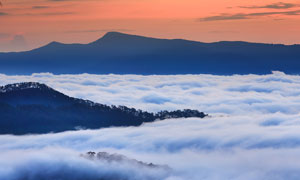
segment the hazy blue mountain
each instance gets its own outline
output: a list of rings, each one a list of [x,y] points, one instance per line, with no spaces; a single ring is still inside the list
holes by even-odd
[[[68,130],[72,130],[80,128],[86,128],[93,129],[114,126],[138,126],[145,122],[151,122],[158,119],[162,120],[169,118],[192,117],[198,117],[202,118],[206,116],[204,113],[194,110],[163,111],[155,114],[122,106],[109,106],[67,96],[43,84],[32,82],[24,83],[11,84],[0,87],[0,134],[19,134],[38,133],[59,132]]]
[[[257,43],[239,42],[227,42],[205,43],[177,39],[171,40],[150,38],[113,32],[109,32],[98,40],[89,44],[65,44],[53,42],[45,46],[28,52],[12,53],[0,53],[0,73],[13,74],[28,74],[40,72],[50,72],[56,74],[61,74],[68,73],[72,74],[83,73],[91,73],[104,74],[108,73],[123,74],[181,74],[200,73],[223,74],[246,74],[250,73],[263,74],[269,73],[273,70],[277,70],[292,74],[300,74],[300,45],[261,44]]]

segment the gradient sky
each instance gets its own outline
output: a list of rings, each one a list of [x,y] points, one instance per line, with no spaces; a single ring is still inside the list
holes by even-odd
[[[30,49],[46,44],[52,41],[56,41],[68,43],[87,43],[95,40],[101,37],[106,31],[117,31],[132,34],[163,38],[181,38],[206,42],[226,40],[234,41],[238,40],[256,42],[293,44],[300,44],[300,0],[289,0],[285,1],[267,0],[262,1],[244,0],[141,0],[33,0],[2,0],[3,7],[0,6],[0,51],[8,51]]]

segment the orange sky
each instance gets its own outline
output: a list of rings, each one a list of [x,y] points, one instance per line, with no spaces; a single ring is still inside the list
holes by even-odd
[[[244,0],[126,0],[10,0],[2,0],[3,5],[0,9],[0,51],[6,51],[30,49],[49,43],[51,41],[58,41],[68,43],[75,43],[73,42],[86,43],[98,39],[107,31],[118,31],[126,33],[165,38],[180,38],[208,42],[226,40],[232,41],[237,40],[256,42],[295,44],[300,44],[300,0],[289,0],[285,1],[267,0],[262,1]]]

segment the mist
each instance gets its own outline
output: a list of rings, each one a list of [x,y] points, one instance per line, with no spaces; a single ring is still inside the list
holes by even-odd
[[[14,76],[0,75],[1,85],[18,82],[29,81],[35,81],[43,83],[70,96],[92,100],[96,102],[105,104],[124,105],[154,112],[164,110],[184,109],[188,108],[200,110],[211,115],[203,119],[194,118],[178,119],[172,119],[143,124],[139,127],[114,127],[105,129],[72,131],[53,134],[16,136],[6,135],[0,135],[0,179],[12,180],[19,179],[35,180],[40,179],[110,179],[151,179],[168,180],[231,179],[268,179],[272,180],[295,179],[300,178],[300,148],[300,76],[294,75],[287,75],[281,72],[274,72],[268,75],[243,75],[225,76],[203,75],[151,76],[127,75],[93,75],[89,74],[73,75],[34,74],[30,76]],[[89,151],[117,153],[143,162],[169,166],[171,170],[145,168],[125,162],[113,163],[90,160],[79,156]]]

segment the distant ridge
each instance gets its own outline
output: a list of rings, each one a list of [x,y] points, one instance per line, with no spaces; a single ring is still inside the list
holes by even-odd
[[[105,42],[119,41],[126,40],[130,40],[147,39],[153,39],[151,38],[135,35],[126,34],[118,32],[109,32],[104,35],[104,36],[97,40],[89,44],[95,44]]]
[[[155,120],[162,120],[172,118],[195,117],[204,118],[202,117],[208,116],[202,112],[195,110],[162,111],[157,113],[151,113],[122,106],[109,106],[97,103],[91,101],[74,98],[65,95],[51,88],[46,85],[35,82],[26,82],[6,85],[0,87],[0,134],[24,134],[58,132],[80,129],[95,129],[114,126],[138,126],[146,122],[152,122]]]
[[[205,73],[221,75],[244,74],[268,74],[275,70],[284,72],[288,74],[300,74],[300,45],[265,44],[261,43],[253,43],[238,41],[224,41],[212,43],[206,43],[177,39],[160,39],[127,34],[116,32],[108,32],[101,38],[89,44],[65,44],[57,42],[53,42],[40,48],[35,49],[31,51],[15,53],[0,53],[0,73],[11,74],[29,74],[43,72],[50,72],[54,74],[75,74],[82,73],[105,74],[111,73],[118,74],[140,74],[144,75],[157,74],[194,74]]]

